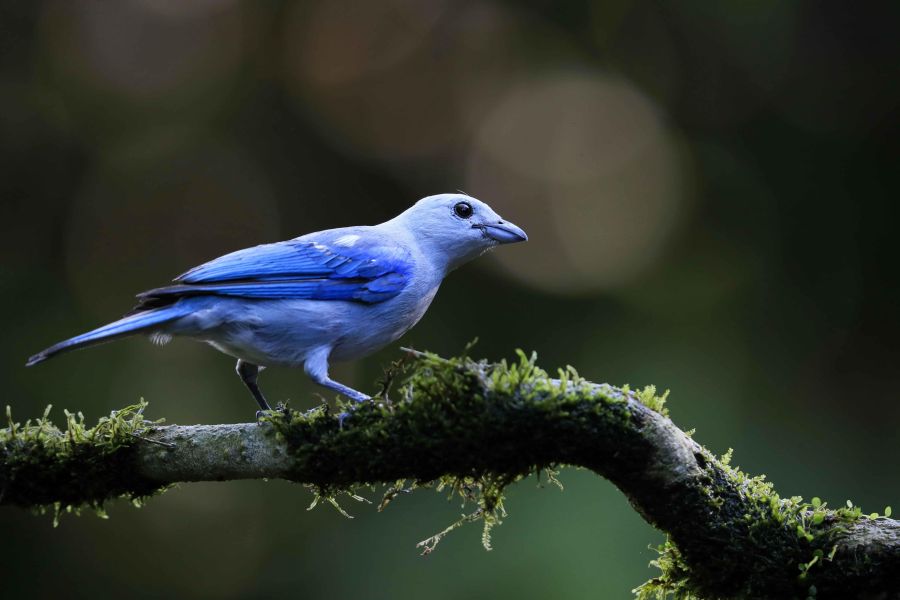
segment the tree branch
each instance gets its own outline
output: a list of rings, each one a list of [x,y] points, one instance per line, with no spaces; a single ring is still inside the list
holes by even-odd
[[[522,477],[563,464],[587,467],[616,484],[646,520],[669,535],[657,563],[663,574],[635,590],[640,597],[774,598],[779,597],[900,597],[900,522],[885,517],[863,516],[858,508],[829,509],[817,499],[781,498],[762,477],[751,478],[699,445],[665,416],[664,401],[651,388],[640,393],[584,381],[571,369],[552,379],[523,354],[517,364],[476,362],[465,357],[449,360],[417,352],[408,379],[394,401],[357,406],[343,424],[324,407],[304,414],[289,410],[273,411],[259,423],[203,426],[167,426],[144,421],[141,405],[115,413],[88,430],[79,416],[67,414],[68,430],[57,430],[45,418],[24,426],[12,423],[0,433],[0,505],[101,507],[106,500],[123,495],[139,499],[175,482],[279,477],[313,486],[325,498],[362,484],[409,481],[419,486],[438,481],[452,484],[479,503],[478,515],[492,525],[501,509],[502,488]]]

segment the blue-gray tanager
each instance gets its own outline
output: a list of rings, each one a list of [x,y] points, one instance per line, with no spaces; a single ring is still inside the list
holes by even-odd
[[[237,358],[236,371],[263,410],[270,408],[257,383],[259,370],[269,366],[302,367],[313,381],[360,402],[369,397],[328,377],[329,360],[350,360],[368,355],[399,338],[422,318],[447,273],[499,244],[527,241],[525,231],[502,218],[483,202],[464,194],[442,194],[424,198],[396,217],[379,225],[339,228],[309,234],[287,241],[262,245],[233,252],[189,270],[174,280],[173,284],[139,294],[137,307],[122,319],[54,345],[31,357],[26,364],[31,366],[63,352],[137,334],[148,334],[156,343],[164,343],[177,335],[206,342],[220,351]]]

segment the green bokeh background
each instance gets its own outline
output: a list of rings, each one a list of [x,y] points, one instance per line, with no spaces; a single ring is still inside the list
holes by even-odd
[[[464,188],[531,233],[528,245],[505,248],[451,275],[424,320],[402,341],[447,355],[479,336],[475,354],[497,360],[533,348],[547,369],[571,364],[590,380],[670,388],[672,418],[717,453],[734,446],[736,462],[751,473],[766,472],[783,495],[817,495],[835,505],[850,498],[868,513],[899,502],[899,476],[897,219],[898,3],[855,5],[840,2],[444,1],[257,3],[228,0],[5,2],[0,9],[0,307],[0,367],[5,401],[20,418],[39,415],[45,405],[84,411],[90,420],[142,397],[150,401],[149,416],[178,424],[246,421],[255,409],[226,357],[190,341],[176,341],[162,350],[138,338],[63,357],[31,370],[23,367],[28,354],[126,312],[135,292],[156,286],[193,265],[233,249],[330,227],[381,222],[424,195]],[[646,566],[662,536],[643,522],[614,487],[590,473],[565,469],[565,492],[526,480],[508,491],[509,518],[494,534],[494,552],[481,550],[477,525],[455,532],[428,558],[419,557],[414,544],[456,519],[460,506],[426,490],[400,498],[383,513],[347,500],[353,521],[324,506],[307,513],[310,496],[301,486],[262,481],[182,485],[139,510],[114,504],[110,519],[67,518],[54,530],[49,518],[0,509],[0,596],[7,597],[415,598],[622,598],[654,572]],[[322,400],[300,372],[269,369],[261,380],[270,398],[306,408]],[[398,351],[395,345],[365,360],[334,368],[335,378],[366,390]]]

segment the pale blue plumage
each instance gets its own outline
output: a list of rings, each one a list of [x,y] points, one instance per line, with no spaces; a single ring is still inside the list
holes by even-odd
[[[462,194],[444,194],[425,198],[394,219],[376,226],[342,228],[313,233],[283,242],[262,245],[231,253],[196,267],[176,278],[172,285],[143,292],[133,312],[122,319],[53,346],[30,358],[27,365],[37,364],[58,353],[139,333],[148,333],[156,340],[166,340],[172,336],[183,336],[207,342],[218,349],[239,359],[237,371],[262,408],[268,406],[256,383],[259,369],[268,366],[302,366],[313,380],[359,401],[368,397],[328,378],[328,360],[346,360],[364,356],[397,339],[423,316],[447,272],[498,244],[527,240],[523,230],[503,220],[484,203]]]

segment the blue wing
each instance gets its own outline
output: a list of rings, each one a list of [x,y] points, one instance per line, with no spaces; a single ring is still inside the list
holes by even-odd
[[[412,260],[409,251],[382,234],[360,227],[325,231],[284,242],[262,245],[225,255],[190,270],[175,279],[175,285],[148,291],[140,295],[141,304],[138,309],[149,308],[170,303],[181,297],[201,295],[215,295],[247,298],[337,300],[377,303],[393,298],[407,285],[412,271]]]

